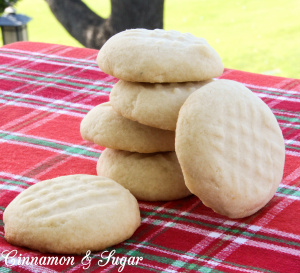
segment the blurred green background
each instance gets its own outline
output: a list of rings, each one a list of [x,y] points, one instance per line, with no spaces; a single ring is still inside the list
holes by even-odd
[[[213,0],[165,0],[164,19],[164,28],[168,30],[173,29],[182,32],[190,32],[196,36],[205,38],[216,50],[220,54],[225,67],[258,73],[287,77],[300,78],[300,0],[294,0]],[[82,47],[75,39],[70,36],[54,17],[45,1],[41,0],[21,0],[16,5],[17,11],[34,18],[28,25],[29,40],[42,42],[53,43]],[[110,0],[83,0],[88,6],[101,16],[107,17],[110,12]]]

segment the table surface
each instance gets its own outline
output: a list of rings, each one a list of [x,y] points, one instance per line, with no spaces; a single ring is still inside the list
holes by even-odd
[[[59,176],[79,173],[96,174],[96,162],[104,148],[82,140],[79,130],[80,122],[87,112],[95,106],[109,100],[110,89],[118,80],[102,72],[97,66],[95,61],[98,51],[90,49],[76,48],[59,45],[27,42],[19,42],[0,48],[0,220],[0,272],[91,272],[95,271],[108,272],[117,272],[120,266],[110,263],[102,267],[98,265],[102,252],[93,253],[89,269],[83,270],[82,256],[74,256],[74,264],[52,265],[6,265],[4,254],[17,249],[16,258],[20,256],[44,258],[45,254],[8,244],[4,238],[3,212],[7,206],[20,192],[39,181]],[[211,209],[207,208],[194,196],[171,202],[139,202],[142,220],[142,224],[129,240],[108,249],[116,251],[115,257],[140,257],[144,258],[136,265],[125,265],[123,272],[281,272],[285,273],[300,272],[300,80],[268,76],[227,69],[220,78],[235,80],[245,84],[271,108],[279,123],[285,139],[286,151],[286,159],[283,179],[274,197],[262,210],[247,218],[236,220],[232,220],[214,213]],[[49,254],[45,256],[58,257],[62,256]]]

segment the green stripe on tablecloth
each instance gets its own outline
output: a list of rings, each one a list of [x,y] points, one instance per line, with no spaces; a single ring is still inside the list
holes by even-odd
[[[237,234],[242,235],[249,238],[255,238],[267,240],[273,242],[283,243],[289,245],[296,246],[300,247],[300,243],[290,241],[276,238],[264,235],[257,234],[248,232],[249,231],[243,231],[237,228],[233,228],[233,229],[226,227],[221,226],[202,222],[198,220],[193,220],[181,217],[176,216],[176,220],[177,219],[183,222],[194,223],[201,225],[199,226],[204,226],[219,230],[226,231],[224,232],[229,232],[235,235]],[[141,214],[150,215],[154,215],[167,219],[174,219],[174,216],[166,214],[160,213],[159,215],[155,213],[149,212],[141,211]]]
[[[1,178],[1,181],[13,184],[18,185],[29,187],[30,185],[26,183],[18,181],[15,181],[8,179]]]
[[[257,89],[250,87],[250,90],[258,93],[263,93],[273,95],[280,97],[285,97],[300,98],[300,95],[298,95],[298,92],[295,92],[295,94],[286,93],[282,93],[285,91],[285,92],[289,91],[293,92],[292,90],[288,90],[276,91],[267,90]],[[265,87],[268,88],[270,87]]]
[[[96,91],[91,91],[84,89],[72,89],[72,92],[81,93],[92,95],[97,95],[102,96],[103,94],[95,92]],[[52,83],[53,84],[48,86],[55,86],[55,88],[63,90],[67,90],[68,92],[68,88],[60,85],[55,85],[55,81]],[[37,85],[37,86],[41,86],[45,87],[45,83],[42,83],[37,81],[35,82],[30,82],[30,84]],[[105,90],[105,88],[101,89],[102,87],[93,88],[98,91],[101,90],[105,92],[110,92],[110,87],[109,90]],[[9,79],[12,81],[24,83],[24,80],[13,78],[14,79]],[[0,77],[1,79],[1,74]]]
[[[179,262],[181,261],[174,260],[170,258],[164,257],[160,257],[153,255],[144,253],[138,250],[135,250],[133,251],[134,255],[132,256],[137,257],[142,257],[145,259],[149,260],[154,261],[165,264],[170,265],[176,266],[176,264],[176,262],[180,263],[180,265],[177,265],[179,268],[191,269],[191,267],[198,268],[199,268],[199,265],[191,263]],[[208,272],[223,273],[223,271],[221,271],[202,266],[201,265],[201,270],[203,271],[199,271],[199,269],[196,271],[203,272]],[[118,248],[117,250],[116,248],[116,254],[126,254],[128,251],[122,248]]]
[[[295,196],[300,197],[300,191],[288,188],[280,187],[277,190],[277,192],[283,193],[283,194]]]
[[[290,123],[286,124],[280,124],[280,127],[285,127],[294,129],[298,129],[299,130],[300,129],[300,125],[288,124]]]
[[[259,270],[257,271],[264,272],[273,273],[273,271],[268,270],[261,268],[239,264],[232,262],[226,261],[213,257],[202,255],[196,254],[198,253],[187,252],[175,249],[168,248],[163,246],[154,244],[149,242],[141,242],[134,240],[130,239],[125,241],[127,242],[125,243],[139,244],[147,246],[150,246],[154,248],[162,249],[169,252],[177,253],[177,254],[190,256],[194,258],[209,260],[211,260],[220,263],[231,265],[236,267],[254,270]]]
[[[6,272],[13,273],[18,273],[21,271],[15,271],[9,268],[4,267],[0,267],[0,272],[3,273],[8,273]],[[0,257],[1,259],[1,255]]]
[[[39,71],[28,68],[23,68],[16,65],[14,66],[10,66],[0,65],[0,67],[5,67],[3,68],[4,70],[6,66],[10,71],[14,69],[20,70],[23,74],[23,71],[28,74],[28,73],[37,74],[41,74],[46,76],[47,77],[49,76],[49,72]],[[62,77],[66,78],[70,80],[74,80],[88,82],[95,82],[95,80],[91,80],[86,78],[80,77],[79,78],[80,74],[76,76],[62,73],[55,73],[57,74],[53,74],[52,77],[57,78],[62,78]],[[100,83],[102,82],[105,85],[111,85],[115,83],[113,82],[99,80],[96,81]]]
[[[283,109],[272,108],[271,110],[275,112],[281,112],[285,114],[291,114],[295,116],[300,114],[300,111],[283,110]]]
[[[84,150],[84,146],[77,147],[73,146],[69,146],[53,142],[40,139],[36,139],[28,137],[22,136],[18,136],[10,134],[4,133],[0,133],[0,138],[11,140],[16,140],[14,141],[22,142],[39,145],[65,151],[74,154],[78,154],[92,157],[97,158],[99,158],[100,154],[100,153],[89,151],[85,149]]]
[[[275,115],[275,116],[278,120],[282,120],[287,121],[291,123],[300,123],[300,119],[296,117],[289,117],[285,116]]]
[[[77,83],[62,79],[52,78],[45,77],[33,76],[25,74],[18,73],[13,71],[0,70],[0,73],[3,74],[16,76],[27,79],[35,80],[40,82],[44,82],[43,85],[46,83],[65,84],[67,85],[79,87],[87,89],[99,90],[106,91],[110,91],[111,89],[111,87],[96,86],[91,84],[85,84]],[[18,80],[14,78],[12,79],[8,79],[14,81],[18,81]]]
[[[72,107],[50,103],[39,101],[29,99],[25,98],[18,98],[10,96],[4,95],[0,95],[0,99],[1,98],[8,100],[22,102],[33,104],[36,104],[41,106],[45,105],[44,106],[52,107],[60,109],[71,110],[80,112],[85,113],[86,113],[90,110],[84,109],[83,109]]]
[[[8,268],[2,267],[0,267],[0,272],[3,273],[7,273],[12,272],[12,270]]]
[[[289,145],[285,145],[285,147],[293,150],[294,149],[295,150],[299,150],[300,152],[300,147],[291,146]],[[291,142],[291,144],[292,144],[292,143]]]
[[[43,55],[35,55],[30,52],[30,53],[23,52],[25,53],[10,51],[12,50],[5,50],[1,49],[0,53],[5,52],[3,53],[7,53],[10,55],[25,56],[31,59],[40,59],[45,60],[56,61],[64,63],[81,64],[87,66],[89,66],[98,67],[97,63],[92,61],[89,62],[83,59],[78,59],[74,60],[66,58],[67,59],[60,58],[56,55],[55,57]]]
[[[30,185],[26,183],[18,181],[16,181],[8,179],[2,179],[4,178],[0,179],[0,181],[2,181],[8,183],[19,185],[29,187]]]

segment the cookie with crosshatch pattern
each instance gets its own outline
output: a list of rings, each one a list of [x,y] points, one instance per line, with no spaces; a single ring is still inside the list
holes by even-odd
[[[256,212],[267,204],[275,193],[282,179],[285,156],[285,146],[281,130],[274,115],[268,106],[259,98],[247,88],[240,83],[228,80],[218,80],[206,85],[192,94],[186,101],[180,111],[176,130],[175,149],[184,174],[185,182],[190,191],[199,197],[204,204],[220,214],[233,218],[240,218],[248,216]]]
[[[81,122],[80,131],[83,139],[90,141],[104,147],[121,150],[143,153],[149,153],[171,151],[175,151],[175,132],[156,128],[144,125],[132,120],[127,119],[112,109],[110,102],[107,102],[99,105],[90,110]]]
[[[10,244],[26,247],[44,252],[67,254],[79,254],[86,253],[87,250],[93,251],[102,250],[106,248],[119,243],[131,237],[140,224],[140,214],[137,201],[133,195],[126,189],[111,179],[92,175],[79,174],[59,177],[52,179],[39,182],[20,193],[8,206],[4,212],[5,238]]]
[[[224,68],[220,57],[216,51],[209,45],[205,39],[196,37],[189,33],[182,33],[172,30],[168,31],[160,29],[151,30],[141,29],[130,29],[116,34],[107,41],[100,50],[97,57],[97,63],[101,70],[106,73],[122,80],[137,82],[148,82],[152,83],[173,82],[201,81],[220,76],[223,72]]]

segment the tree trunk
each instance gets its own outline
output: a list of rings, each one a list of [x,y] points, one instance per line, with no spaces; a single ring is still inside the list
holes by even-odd
[[[148,29],[163,28],[163,12],[164,0],[111,0],[111,14],[109,18],[105,19],[97,15],[91,10],[80,0],[45,0],[49,5],[51,10],[57,19],[73,37],[86,47],[99,49],[111,36],[126,29],[137,28],[144,28]]]

